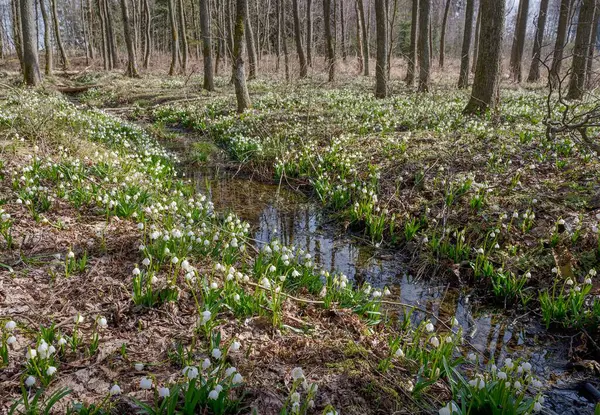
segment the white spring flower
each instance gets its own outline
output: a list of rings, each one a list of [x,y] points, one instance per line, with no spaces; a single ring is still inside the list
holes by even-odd
[[[171,260],[171,261],[173,264],[177,264],[179,261],[180,260],[176,257],[173,257]]]
[[[83,322],[84,321],[84,317],[81,314],[77,313],[74,317],[74,322],[75,324],[79,324]]]
[[[236,373],[237,369],[234,367],[230,367],[226,369],[225,373],[225,377],[228,377],[235,373]]]
[[[46,371],[46,374],[49,376],[51,376],[55,374],[57,370],[57,368],[53,366],[49,366]]]
[[[217,390],[213,390],[209,393],[208,397],[210,400],[214,400],[218,399],[219,393]]]
[[[497,375],[498,377],[498,379],[502,380],[506,380],[507,378],[507,374],[505,372],[501,371],[499,371]]]
[[[566,285],[571,286],[575,283],[573,281],[571,278],[567,279],[566,284]]]
[[[305,379],[305,376],[303,371],[301,367],[296,367],[292,369],[291,374],[291,375],[294,380]]]
[[[300,394],[298,392],[294,392],[290,397],[292,402],[299,402],[300,400]]]
[[[17,339],[16,338],[14,335],[12,335],[8,337],[6,341],[7,344],[10,345],[15,343]]]
[[[485,381],[481,378],[477,377],[469,381],[469,385],[472,387],[480,389],[483,389],[485,386]]]
[[[37,351],[34,349],[28,349],[28,351],[26,353],[26,358],[27,360],[34,359],[37,355]]]
[[[532,365],[528,362],[524,362],[522,365],[523,370],[526,372],[530,372],[532,368]]]
[[[452,415],[456,412],[458,412],[458,409],[454,403],[455,402],[450,402],[445,406],[441,408],[438,412],[439,415]]]
[[[398,348],[394,354],[395,357],[397,358],[401,358],[405,356],[405,355],[402,349],[400,348]]]
[[[218,284],[216,282],[212,282],[210,285],[210,287],[213,291],[214,290],[218,289]]]
[[[271,265],[268,270],[272,273],[276,271],[276,267],[273,265]]]
[[[26,386],[29,387],[33,386],[36,382],[36,378],[35,377],[30,375],[26,378],[25,383]]]
[[[432,323],[430,322],[428,322],[425,326],[425,327],[427,331],[428,332],[432,332],[434,331],[434,327]]]
[[[234,301],[239,302],[240,300],[240,295],[236,293],[233,298],[234,298]]]
[[[135,267],[132,272],[133,275],[136,276],[140,275],[141,272],[139,268]]]
[[[144,368],[144,364],[142,363],[135,363],[134,366],[135,370],[138,371],[142,371]]]
[[[260,282],[260,286],[265,289],[269,289],[271,288],[271,284],[268,278],[264,277]]]
[[[148,258],[144,258],[144,260],[142,262],[143,265],[147,267],[148,266],[150,265],[150,259]]]
[[[116,384],[112,386],[109,391],[109,395],[113,396],[122,394],[121,393],[121,389],[119,385]]]
[[[158,393],[159,397],[164,398],[169,397],[170,395],[170,389],[166,387],[161,387],[160,389],[159,387]]]
[[[430,340],[431,345],[432,345],[437,348],[440,344],[440,342],[438,338],[434,336]]]
[[[98,326],[101,328],[106,328],[108,326],[107,321],[108,320],[104,317],[102,316],[98,318]]]
[[[197,378],[199,374],[197,367],[193,366],[187,366],[182,370],[182,374],[190,380]]]
[[[12,320],[9,320],[5,325],[5,329],[9,331],[13,331],[16,327],[16,322]]]
[[[211,319],[212,315],[211,311],[207,310],[206,310],[202,312],[202,317],[201,324],[204,325]]]
[[[512,369],[514,367],[514,363],[513,363],[511,358],[506,358],[504,362],[504,366],[509,369]]]
[[[521,383],[519,381],[515,381],[517,382],[514,382],[514,388],[518,390],[520,390],[522,387]]]
[[[74,252],[70,251],[69,251],[67,255],[68,258],[71,259],[75,257],[75,256]]]
[[[218,348],[214,348],[211,353],[211,355],[214,357],[212,358],[218,359],[222,356],[222,352]]]
[[[209,368],[211,366],[211,362],[209,358],[205,358],[202,364],[202,369],[205,370]]]
[[[147,377],[143,377],[140,381],[140,389],[144,390],[148,390],[152,388],[152,379]]]
[[[391,295],[391,290],[390,292],[389,288],[385,287],[383,293],[384,296],[388,296]]]
[[[471,353],[466,357],[472,362],[476,362],[477,358],[477,355],[475,353]]]
[[[234,352],[235,352],[239,351],[241,346],[240,342],[234,340],[230,346],[229,351]]]
[[[243,382],[243,376],[241,374],[237,373],[236,373],[232,379],[232,383],[235,384],[239,384]]]
[[[58,346],[62,346],[66,344],[67,342],[67,341],[64,337],[60,337],[62,338],[59,338],[58,343],[57,341]]]

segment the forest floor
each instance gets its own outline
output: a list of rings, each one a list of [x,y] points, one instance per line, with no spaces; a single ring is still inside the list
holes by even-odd
[[[545,137],[546,96],[540,89],[505,88],[500,110],[480,119],[461,115],[469,93],[440,85],[428,94],[416,94],[395,83],[391,98],[375,100],[370,79],[345,79],[333,85],[314,79],[291,84],[260,79],[249,84],[254,109],[237,116],[232,87],[219,77],[217,93],[201,92],[198,76],[128,80],[117,74],[86,73],[68,78],[54,78],[36,92],[10,86],[0,99],[0,244],[0,309],[4,365],[0,379],[0,411],[10,408],[30,375],[46,397],[66,386],[71,392],[54,407],[64,414],[74,401],[100,405],[106,413],[167,413],[169,404],[182,410],[194,400],[179,390],[197,391],[197,405],[214,413],[292,413],[298,390],[300,413],[327,413],[336,409],[341,414],[433,413],[450,401],[457,402],[456,413],[526,413],[543,404],[546,413],[592,413],[594,403],[578,393],[586,382],[597,388],[600,299],[595,269],[600,265],[600,164],[597,153],[573,137]],[[251,197],[273,190],[280,202],[282,187],[324,213],[317,230],[322,235],[332,223],[336,225],[332,246],[342,242],[385,263],[400,263],[409,285],[395,281],[398,271],[383,282],[368,279],[350,257],[352,275],[323,261],[325,246],[288,247],[289,235],[276,234],[257,242],[264,205],[253,211]],[[220,190],[193,175],[208,168],[226,171],[238,181]],[[445,287],[435,302],[408,301],[405,292],[420,286],[428,293],[435,284]],[[243,199],[223,204],[214,198],[219,193],[247,192]],[[57,85],[97,87],[75,93],[58,94]],[[481,334],[481,315],[501,322]],[[319,389],[303,386],[297,366]],[[172,399],[159,398],[159,387],[168,387]],[[201,371],[196,385],[188,367]],[[501,399],[503,409],[489,406],[492,399]],[[150,390],[139,390],[144,381],[152,383]],[[500,373],[506,373],[512,385],[506,386]],[[447,308],[447,298],[459,299]],[[483,392],[477,379],[487,382]]]

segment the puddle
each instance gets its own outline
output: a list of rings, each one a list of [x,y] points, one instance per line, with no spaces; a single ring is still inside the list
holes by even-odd
[[[448,321],[454,315],[462,326],[465,339],[483,355],[486,361],[502,362],[505,357],[523,357],[530,361],[537,375],[553,386],[546,393],[546,413],[559,413],[563,415],[575,415],[594,414],[594,404],[580,393],[580,386],[589,375],[568,372],[567,340],[550,338],[534,316],[506,317],[498,310],[475,310],[468,294],[439,282],[413,279],[408,273],[405,259],[397,252],[370,247],[351,237],[341,225],[323,213],[321,206],[287,187],[263,183],[214,166],[188,168],[187,175],[193,179],[199,192],[207,195],[218,211],[232,211],[252,225],[252,235],[258,248],[276,238],[285,245],[294,245],[310,253],[315,261],[327,270],[341,272],[357,283],[367,281],[374,286],[390,286],[394,300],[417,306]],[[416,312],[411,316],[416,323],[426,317],[423,313]],[[599,387],[597,378],[592,384]]]

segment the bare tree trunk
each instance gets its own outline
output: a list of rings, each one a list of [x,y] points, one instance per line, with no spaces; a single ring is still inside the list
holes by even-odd
[[[442,22],[440,42],[440,49],[439,64],[442,69],[444,67],[445,51],[445,45],[446,29],[448,17],[452,0],[446,0],[446,3]]]
[[[464,88],[468,87],[470,66],[470,50],[472,34],[474,7],[474,0],[467,0],[465,18],[465,23],[461,55],[461,64],[458,85],[459,88]]]
[[[290,77],[289,64],[289,56],[287,44],[286,27],[286,0],[279,0],[281,4],[281,13],[279,17],[281,19],[282,37],[282,47],[284,55],[285,77],[286,81],[289,81]]]
[[[56,4],[56,0],[50,0],[51,4],[52,14],[55,36],[56,41],[59,48],[63,70],[67,70],[69,66],[69,63],[62,40],[60,31],[58,15]]]
[[[143,0],[144,16],[144,47],[143,54],[144,56],[143,61],[143,65],[144,69],[147,69],[149,65],[151,46],[152,48],[151,38],[152,40],[151,31],[151,17],[149,4],[149,0]]]
[[[419,9],[419,29],[418,48],[419,70],[418,92],[427,92],[429,89],[430,67],[430,51],[429,36],[430,14],[430,4],[431,0],[420,0]]]
[[[360,24],[362,32],[363,62],[363,76],[369,76],[369,58],[370,54],[369,49],[369,41],[368,30],[364,8],[363,0],[357,0]]]
[[[175,9],[174,0],[167,0],[168,6],[168,12],[170,21],[171,31],[171,62],[169,71],[169,75],[173,76],[175,73],[176,66],[179,59],[179,45],[178,32],[175,14]]]
[[[579,21],[577,27],[577,31],[573,53],[572,69],[571,74],[568,91],[566,99],[582,99],[585,90],[586,68],[586,62],[589,52],[589,48],[592,36],[592,29],[596,4],[596,0],[582,0],[582,3],[579,14]]]
[[[355,4],[356,26],[356,39],[358,63],[358,73],[362,73],[364,69],[364,60],[363,51],[362,38],[361,34],[362,28],[358,6],[358,1],[360,0],[355,0]]]
[[[481,0],[480,6],[481,14],[481,23],[480,40],[476,71],[472,90],[471,97],[464,111],[467,114],[474,114],[482,112],[495,107],[498,101],[499,95],[499,87],[500,69],[502,53],[501,48],[503,38],[505,14],[506,5],[504,1],[490,0]]]
[[[43,0],[39,0],[41,14],[43,19],[44,27],[44,38],[45,60],[45,75],[50,76],[53,70],[53,59],[51,39],[51,22],[45,5]]]
[[[82,27],[83,35],[83,39],[86,58],[86,66],[89,66],[90,54],[88,31],[86,20],[86,14],[84,4],[84,0],[80,0],[81,23]],[[41,6],[41,0],[40,3]]]
[[[187,71],[188,55],[188,43],[186,29],[186,21],[185,17],[184,4],[183,0],[179,0],[178,14],[179,18],[179,24],[181,40],[181,71],[184,75]]]
[[[248,16],[250,15],[249,8],[246,12],[246,17],[245,21],[246,27],[246,31],[245,33],[248,52],[249,70],[249,74],[248,79],[251,80],[256,78],[257,74],[257,57],[256,46],[253,32],[251,22]],[[246,4],[248,6],[247,1]]]
[[[282,0],[276,0],[276,36],[277,34],[276,41],[276,72],[279,72],[280,68],[281,42],[281,33],[282,29],[281,22],[281,4]]]
[[[208,0],[200,0],[200,24],[202,40],[202,50],[204,65],[204,75],[203,88],[209,91],[214,91],[214,81],[212,61],[212,50],[211,46],[212,42],[211,35],[211,25]]]
[[[88,33],[89,45],[88,43],[89,51],[90,59],[94,60],[96,56],[96,40],[94,36],[94,29],[93,8],[93,4],[91,0],[86,0],[87,10],[88,29]]]
[[[474,41],[473,60],[471,67],[471,73],[475,73],[479,48],[479,42],[481,26],[481,0],[479,0],[477,9],[478,9],[476,22],[475,37]]]
[[[343,61],[345,62],[347,58],[346,35],[346,25],[344,11],[344,0],[340,0],[340,12],[341,34],[341,52]]]
[[[540,79],[540,64],[542,44],[544,37],[545,28],[547,17],[547,13],[549,4],[549,0],[541,0],[537,23],[532,56],[532,60],[527,80],[529,82],[534,82]]]
[[[392,15],[391,19],[386,19],[389,20],[388,41],[387,64],[387,79],[391,78],[390,77],[391,69],[391,61],[393,49],[394,39],[394,30],[397,13],[398,7],[398,0],[394,0],[394,3],[392,11]],[[388,7],[385,9],[389,11]],[[390,0],[386,0],[386,4],[387,2]]]
[[[586,67],[586,87],[591,88],[593,64],[594,58],[594,52],[596,48],[596,39],[598,31],[600,20],[600,5],[597,4],[595,11],[589,48]]]
[[[313,64],[312,59],[313,30],[312,7],[312,0],[306,0],[306,51],[307,65],[311,68]]]
[[[554,45],[553,59],[549,76],[549,82],[554,85],[560,75],[563,58],[563,54],[567,41],[570,12],[573,0],[561,0],[559,14],[559,18],[555,46]]]
[[[296,47],[300,65],[300,78],[305,78],[307,75],[307,64],[306,59],[303,48],[302,41],[299,12],[298,0],[293,0],[293,12],[294,24]]]
[[[250,99],[246,83],[243,55],[244,50],[244,32],[246,21],[248,17],[248,5],[247,0],[236,0],[236,15],[234,35],[234,80],[237,102],[237,109],[238,113],[242,113],[251,106]]]
[[[24,81],[27,85],[34,86],[38,85],[41,81],[41,77],[39,69],[37,40],[34,7],[34,0],[20,0],[20,11],[23,51],[23,69]]]
[[[21,11],[19,3],[19,0],[11,0],[12,18],[12,27],[15,50],[21,67],[22,72],[25,73],[24,57],[23,52],[22,26],[21,17]]]
[[[4,29],[2,20],[4,19],[0,18],[0,60],[3,60],[5,57],[4,34]]]
[[[112,69],[110,54],[108,46],[108,39],[106,23],[105,9],[103,3],[104,0],[97,0],[98,10],[100,19],[101,41],[101,49],[103,60],[104,70],[108,70]]]
[[[527,22],[529,7],[529,0],[520,0],[517,19],[515,27],[515,31],[512,48],[510,66],[514,81],[520,83],[522,79],[522,59],[527,28]]]
[[[333,83],[335,76],[335,53],[333,43],[332,33],[331,26],[331,11],[331,0],[323,0],[324,27],[326,47],[327,53],[327,63],[329,75],[328,76],[328,81]]]
[[[408,86],[412,86],[414,84],[415,72],[417,56],[417,42],[419,19],[419,0],[412,0],[411,32],[410,41],[410,48],[408,58],[408,63],[406,79],[405,80]]]
[[[128,8],[128,0],[121,0],[121,6],[122,16],[124,31],[124,36],[127,49],[128,59],[125,75],[129,77],[135,78],[139,77],[137,66],[135,51],[135,47],[133,38],[131,30],[131,25]]]
[[[110,67],[114,68],[118,67],[119,63],[118,57],[118,53],[116,45],[114,30],[112,23],[113,20],[111,16],[111,9],[109,3],[110,0],[104,0],[105,8],[107,29],[108,43],[111,56],[112,66]]]
[[[377,39],[376,81],[375,96],[378,98],[385,98],[387,94],[388,43],[387,12],[387,6],[385,0],[375,0],[376,33]]]

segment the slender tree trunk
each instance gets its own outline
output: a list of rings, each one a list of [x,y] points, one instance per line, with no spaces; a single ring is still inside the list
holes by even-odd
[[[69,63],[62,40],[61,35],[59,24],[58,14],[56,4],[56,0],[50,0],[51,2],[52,16],[54,28],[55,35],[55,39],[59,48],[63,70],[67,70],[69,66]]]
[[[248,14],[248,5],[247,0],[236,0],[236,15],[234,35],[234,80],[237,102],[237,109],[238,113],[242,113],[251,106],[250,99],[246,83],[246,78],[245,74],[243,57],[244,51],[244,31]]]
[[[147,69],[149,65],[151,46],[152,48],[151,38],[152,40],[151,31],[151,17],[149,4],[149,0],[143,0],[144,18],[144,50],[143,52],[144,56],[143,61],[143,65],[144,69]]]
[[[419,19],[419,0],[412,0],[411,23],[410,48],[408,58],[407,69],[406,82],[408,86],[412,86],[414,83],[416,65],[417,55],[417,42]]]
[[[340,12],[341,34],[341,52],[343,61],[345,62],[347,58],[346,35],[346,25],[344,11],[344,0],[340,0]]]
[[[362,73],[364,69],[364,62],[363,49],[361,31],[362,33],[362,27],[358,5],[359,0],[355,0],[355,4],[356,26],[356,45],[358,61],[358,73]]]
[[[11,0],[12,18],[12,27],[15,50],[21,67],[22,72],[25,73],[24,57],[23,52],[22,26],[21,11],[19,0]]]
[[[169,17],[171,29],[171,62],[169,71],[169,75],[172,76],[175,74],[176,66],[179,59],[179,45],[178,32],[175,14],[175,9],[174,0],[167,0]]]
[[[34,7],[34,0],[19,0],[20,6],[21,28],[22,32],[23,54],[23,69],[24,81],[27,85],[34,86],[38,85],[41,81],[41,77],[39,69],[37,40]]]
[[[379,98],[385,98],[387,94],[388,43],[387,12],[387,6],[385,0],[375,0],[376,33],[377,39],[376,81],[375,97]]]
[[[99,15],[100,19],[101,41],[101,51],[103,59],[104,70],[108,70],[112,69],[110,54],[108,46],[108,39],[106,23],[105,9],[103,3],[104,0],[98,0],[97,2]]]
[[[284,56],[285,74],[285,78],[288,82],[290,78],[289,63],[289,56],[287,43],[286,28],[286,4],[287,0],[279,0],[281,4],[281,13],[279,17],[281,19],[282,37],[282,48]]]
[[[596,47],[596,41],[600,19],[600,5],[597,4],[595,11],[589,48],[586,67],[586,87],[591,89],[593,64],[594,58],[594,54]]]
[[[464,88],[468,87],[470,66],[470,50],[472,35],[474,8],[474,0],[467,0],[465,18],[465,23],[461,55],[461,64],[458,85],[459,88]]]
[[[80,5],[81,23],[83,34],[83,39],[86,58],[86,66],[89,66],[90,54],[88,31],[86,20],[86,14],[84,4],[84,0],[80,0]],[[40,3],[41,6],[41,0]]]
[[[543,42],[548,8],[549,4],[549,0],[541,0],[537,23],[532,56],[532,60],[527,80],[529,82],[534,82],[540,79],[540,65],[542,44]]]
[[[369,49],[369,41],[368,28],[365,13],[363,0],[357,0],[358,7],[359,17],[362,32],[363,62],[363,76],[369,76],[369,58],[370,54]]]
[[[326,48],[327,54],[328,78],[329,82],[333,82],[335,77],[335,53],[333,43],[333,39],[331,27],[332,22],[331,21],[331,12],[332,14],[331,0],[323,0],[324,27]]]
[[[179,0],[178,15],[181,40],[181,71],[184,75],[187,71],[188,55],[188,49],[189,49],[186,30],[186,24],[184,4],[183,0]]]
[[[445,45],[446,29],[448,17],[452,0],[446,0],[446,3],[444,11],[441,29],[440,45],[440,49],[439,64],[442,69],[444,67],[445,51]]]
[[[90,59],[94,60],[96,56],[96,40],[94,36],[94,25],[93,4],[91,0],[86,0],[87,8],[88,32],[89,43],[88,43]]]
[[[51,22],[46,7],[44,3],[45,0],[39,0],[40,8],[44,25],[44,38],[45,60],[45,75],[49,76],[52,74],[53,66],[53,59],[51,39]]]
[[[505,14],[506,5],[504,1],[490,0],[481,0],[480,6],[481,14],[481,24],[480,39],[476,71],[472,90],[471,97],[464,111],[467,114],[474,114],[482,112],[495,107],[499,98],[499,84],[501,60],[502,54],[501,47],[503,38]]]
[[[582,99],[585,89],[585,85],[587,61],[592,35],[592,29],[596,4],[596,0],[582,0],[582,4],[580,10],[574,49],[573,54],[572,68],[568,91],[566,99]]]
[[[298,0],[293,0],[293,13],[294,23],[295,37],[296,47],[300,65],[300,78],[305,78],[307,75],[307,64],[302,43],[302,39],[300,23],[299,10]]]
[[[549,76],[549,81],[552,85],[556,84],[560,75],[562,65],[564,48],[565,48],[567,41],[569,22],[571,7],[573,0],[561,0],[559,14],[558,28],[556,38],[553,55],[553,59]]]
[[[257,57],[256,46],[253,32],[251,22],[248,16],[250,15],[249,8],[246,12],[247,19],[245,19],[246,29],[245,33],[248,52],[247,52],[249,64],[249,74],[248,79],[251,80],[256,78],[257,74]]]
[[[209,91],[214,91],[214,81],[212,61],[212,50],[211,46],[212,42],[211,35],[211,26],[209,8],[208,0],[200,0],[200,24],[202,40],[202,50],[204,65],[204,75],[203,88]]]
[[[124,30],[124,36],[127,49],[128,59],[126,70],[126,76],[130,77],[135,78],[139,77],[137,66],[134,42],[131,27],[131,23],[129,15],[128,4],[128,0],[120,0],[121,4],[122,17]]]
[[[116,44],[114,29],[112,24],[113,20],[111,14],[111,8],[109,4],[109,0],[105,0],[104,4],[105,4],[106,19],[107,27],[107,32],[109,49],[111,54],[112,68],[116,68],[119,64],[118,53],[117,49]]]
[[[529,7],[529,0],[520,0],[517,19],[515,27],[515,31],[512,48],[510,65],[514,81],[520,83],[522,79],[522,59],[527,28],[527,23]]]
[[[3,60],[5,57],[4,34],[4,29],[3,25],[2,18],[0,18],[0,60]]]
[[[276,72],[279,72],[280,68],[281,43],[281,34],[282,30],[281,21],[281,4],[282,0],[276,0]]]
[[[479,1],[477,8],[478,10],[477,14],[475,34],[473,54],[473,61],[471,67],[471,73],[475,73],[479,48],[479,42],[481,26],[481,9],[480,5],[481,1]]]
[[[429,89],[430,67],[430,51],[429,36],[430,14],[430,6],[431,0],[420,0],[419,11],[419,29],[418,48],[419,70],[418,92],[427,92]]]
[[[394,41],[394,30],[397,13],[398,7],[398,0],[394,0],[391,19],[386,19],[389,21],[388,40],[387,65],[387,79],[391,78],[390,77],[391,69],[391,61],[393,49]],[[386,4],[386,9],[389,13],[389,8]],[[387,4],[390,0],[386,0]]]
[[[313,18],[312,5],[312,0],[306,0],[306,51],[307,65],[311,68],[313,64],[312,59],[313,30],[313,21],[312,16]]]

